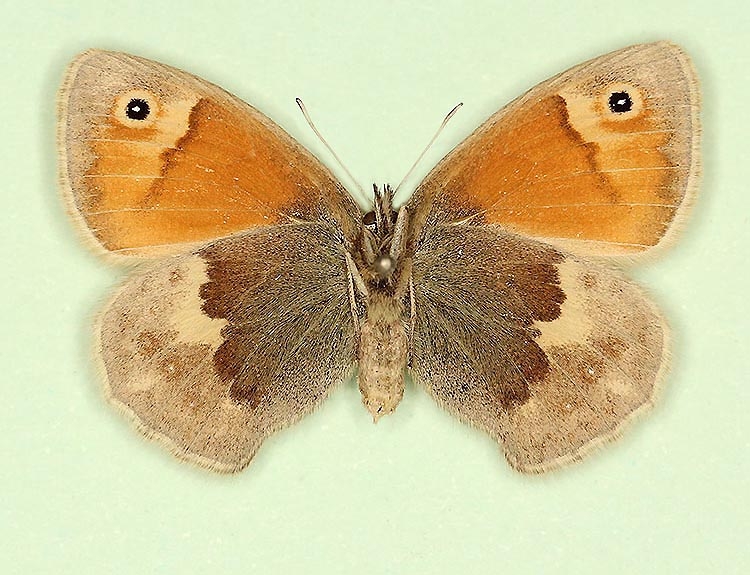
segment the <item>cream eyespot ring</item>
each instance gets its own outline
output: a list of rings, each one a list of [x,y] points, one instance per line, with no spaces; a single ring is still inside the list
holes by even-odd
[[[612,120],[616,121],[629,120],[638,117],[645,109],[643,92],[634,86],[626,84],[616,83],[605,87],[602,91],[600,99],[602,114],[607,120]]]
[[[126,107],[126,111],[125,112],[127,117],[132,120],[145,120],[148,116],[150,112],[150,107],[147,100],[144,100],[140,98],[132,98]]]
[[[118,96],[115,102],[113,110],[113,114],[121,124],[128,127],[137,128],[143,128],[151,126],[157,117],[159,109],[157,97],[153,94],[144,90],[133,90]]]

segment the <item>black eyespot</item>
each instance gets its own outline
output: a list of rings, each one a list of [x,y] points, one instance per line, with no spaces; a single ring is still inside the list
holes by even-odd
[[[608,103],[610,110],[614,113],[625,113],[631,111],[633,106],[633,102],[628,92],[622,91],[614,92],[610,95]]]
[[[150,113],[150,106],[146,100],[139,98],[132,98],[127,105],[125,112],[127,117],[132,120],[145,120]]]

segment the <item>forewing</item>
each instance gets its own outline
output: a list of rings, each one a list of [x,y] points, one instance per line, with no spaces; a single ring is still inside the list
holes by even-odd
[[[192,254],[171,259],[129,280],[103,312],[99,327],[99,349],[110,399],[136,421],[143,432],[167,445],[177,456],[218,471],[231,472],[245,468],[265,437],[307,415],[350,372],[355,360],[354,322],[351,314],[345,258],[337,231],[324,224],[300,224],[259,229],[213,243]]]
[[[697,79],[687,56],[677,45],[660,42],[629,47],[585,63],[543,83],[495,114],[439,163],[419,187],[408,205],[414,220],[414,236],[429,218],[454,221],[465,219],[501,224],[506,230],[538,238],[583,255],[635,255],[663,242],[692,201],[698,173],[699,101]]]
[[[502,232],[493,226],[446,225],[435,228],[416,253],[413,268],[413,290],[416,315],[412,329],[411,374],[446,410],[487,432],[500,443],[512,467],[524,472],[542,472],[582,457],[593,447],[616,436],[623,425],[651,403],[657,385],[661,379],[667,353],[666,328],[657,310],[636,286],[611,269],[563,253],[551,247]]]
[[[259,225],[305,221],[335,221],[349,235],[357,230],[359,209],[325,167],[266,116],[225,91],[201,79],[171,67],[126,54],[93,50],[81,54],[70,66],[60,96],[59,143],[62,186],[74,214],[81,225],[105,251],[122,255],[150,256],[187,252],[186,244],[198,244]]]

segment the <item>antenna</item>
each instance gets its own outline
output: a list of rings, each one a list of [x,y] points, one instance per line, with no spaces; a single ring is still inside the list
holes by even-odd
[[[463,104],[462,102],[456,105],[445,117],[437,131],[419,156],[395,189],[394,194],[395,195],[402,185],[413,172],[424,156],[438,137],[449,121]]]
[[[331,154],[338,164],[344,171],[360,193],[361,197],[363,198],[367,197],[362,186],[357,181],[319,131],[314,124],[304,104],[298,96],[295,100],[310,127],[319,139]]]

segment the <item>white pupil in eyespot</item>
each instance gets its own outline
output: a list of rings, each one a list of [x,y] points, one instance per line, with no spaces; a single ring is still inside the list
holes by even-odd
[[[633,101],[630,95],[627,91],[618,91],[611,94],[608,101],[609,107],[612,113],[620,114],[631,111],[633,107]]]

